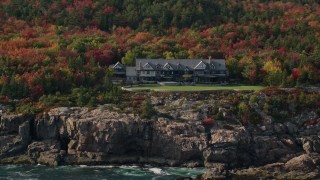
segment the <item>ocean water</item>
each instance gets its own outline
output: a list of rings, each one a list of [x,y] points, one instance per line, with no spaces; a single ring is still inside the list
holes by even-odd
[[[4,166],[0,166],[0,180],[65,180],[63,179],[72,180],[172,180],[179,176],[190,177],[195,177],[200,174],[204,173],[205,169],[203,168],[188,168],[166,167],[155,167],[147,166],[143,167],[135,166],[64,166],[53,168],[40,165],[36,166],[27,166],[9,165]]]

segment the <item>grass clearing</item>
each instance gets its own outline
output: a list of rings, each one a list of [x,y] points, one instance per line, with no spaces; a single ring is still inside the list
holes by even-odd
[[[206,85],[186,86],[169,86],[151,85],[144,85],[140,86],[132,87],[127,87],[127,89],[134,90],[153,90],[158,91],[156,90],[162,91],[160,90],[167,91],[198,91],[217,90],[252,90],[257,91],[261,90],[265,88],[264,86],[255,86],[237,85],[239,86],[233,85]]]

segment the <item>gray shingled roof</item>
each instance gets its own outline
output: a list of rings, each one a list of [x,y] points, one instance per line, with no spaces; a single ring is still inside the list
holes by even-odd
[[[170,60],[164,59],[136,59],[136,69],[140,71],[140,67],[142,67],[147,63],[149,63],[154,69],[158,64],[162,66],[162,67],[167,63],[169,63],[174,69],[178,68],[179,64],[181,64],[184,68],[187,67],[192,70],[193,69],[202,61],[203,62],[206,64],[209,64],[209,59],[174,59]],[[215,67],[215,70],[226,70],[225,61],[224,59],[211,59],[211,65],[212,63]]]
[[[131,67],[133,66],[126,66],[126,76],[137,76],[136,69],[136,67],[135,66]]]

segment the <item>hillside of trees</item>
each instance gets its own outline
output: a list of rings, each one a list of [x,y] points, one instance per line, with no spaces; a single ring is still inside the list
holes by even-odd
[[[103,103],[116,100],[112,97],[119,93],[117,87],[113,86],[110,79],[112,73],[106,68],[119,60],[126,64],[134,64],[134,57],[145,58],[164,58],[168,59],[183,58],[205,58],[224,55],[230,72],[230,78],[242,82],[250,84],[260,84],[290,87],[305,85],[318,85],[320,80],[320,3],[316,0],[283,0],[277,1],[255,0],[160,0],[24,0],[2,0],[0,4],[0,87],[1,101],[11,102],[14,98],[21,101],[25,104],[39,100],[50,105],[59,100],[54,98],[67,98],[70,94],[76,97],[67,100],[78,105],[93,104],[99,102]],[[93,98],[92,94],[99,95]]]

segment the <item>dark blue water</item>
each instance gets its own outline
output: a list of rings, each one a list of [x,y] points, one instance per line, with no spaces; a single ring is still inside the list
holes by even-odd
[[[190,177],[195,177],[200,174],[201,174],[206,170],[203,168],[187,168],[165,167],[162,168],[154,167],[122,166],[64,166],[53,168],[48,167],[44,166],[25,166],[9,165],[7,166],[0,166],[0,180],[27,180],[61,180],[65,179],[72,180],[134,180],[167,180],[174,179],[179,176]]]

